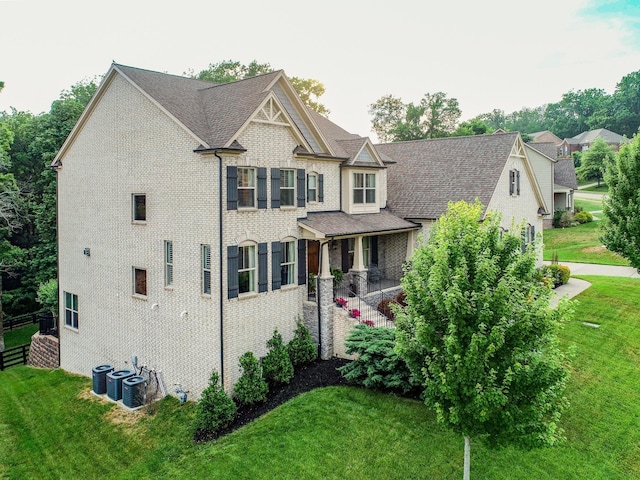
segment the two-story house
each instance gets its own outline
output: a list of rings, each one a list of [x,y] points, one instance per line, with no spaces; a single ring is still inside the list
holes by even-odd
[[[88,376],[96,365],[111,364],[121,369],[134,355],[139,363],[159,371],[167,388],[178,383],[198,397],[213,370],[220,372],[226,389],[231,391],[240,373],[238,358],[248,350],[261,358],[275,329],[289,342],[299,318],[311,329],[323,359],[335,355],[333,324],[335,311],[331,268],[351,272],[356,282],[366,282],[370,270],[396,285],[401,279],[402,265],[412,254],[420,231],[425,233],[452,200],[479,198],[488,208],[502,211],[505,228],[525,220],[527,242],[541,229],[541,215],[548,211],[519,134],[509,134],[376,146],[367,138],[349,133],[304,105],[282,70],[227,84],[218,84],[113,64],[52,164],[58,176],[58,204],[61,368]],[[355,291],[364,291],[367,286],[354,284]]]

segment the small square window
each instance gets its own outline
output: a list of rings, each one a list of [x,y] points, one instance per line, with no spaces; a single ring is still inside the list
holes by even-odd
[[[146,297],[147,293],[147,273],[145,269],[138,268],[134,267],[133,270],[133,280],[134,286],[133,291],[135,295],[144,296]]]
[[[133,220],[137,222],[146,222],[146,194],[132,194],[132,208]]]

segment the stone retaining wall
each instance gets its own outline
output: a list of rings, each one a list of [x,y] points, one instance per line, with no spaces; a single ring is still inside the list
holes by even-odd
[[[31,366],[43,368],[59,368],[59,339],[50,335],[42,335],[37,331],[32,337],[28,361],[27,364]]]

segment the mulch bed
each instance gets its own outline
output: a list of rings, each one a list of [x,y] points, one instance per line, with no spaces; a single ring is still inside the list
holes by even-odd
[[[195,432],[194,437],[195,442],[206,442],[225,435],[250,422],[298,395],[316,388],[338,385],[346,385],[350,384],[341,375],[337,368],[347,364],[350,360],[335,358],[328,360],[319,360],[297,369],[293,378],[290,383],[285,385],[271,386],[266,401],[257,405],[239,407],[234,422],[227,428],[218,432],[214,432],[199,430]]]

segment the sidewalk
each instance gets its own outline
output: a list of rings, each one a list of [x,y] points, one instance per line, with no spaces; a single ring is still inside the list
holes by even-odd
[[[554,295],[551,301],[551,306],[555,308],[560,298],[566,297],[573,298],[586,289],[592,284],[582,279],[573,278],[574,275],[592,275],[611,276],[635,278],[640,278],[638,270],[632,267],[590,264],[563,262],[558,263],[565,265],[571,269],[571,277],[568,283],[558,287],[553,291]],[[545,264],[549,264],[548,260]]]

